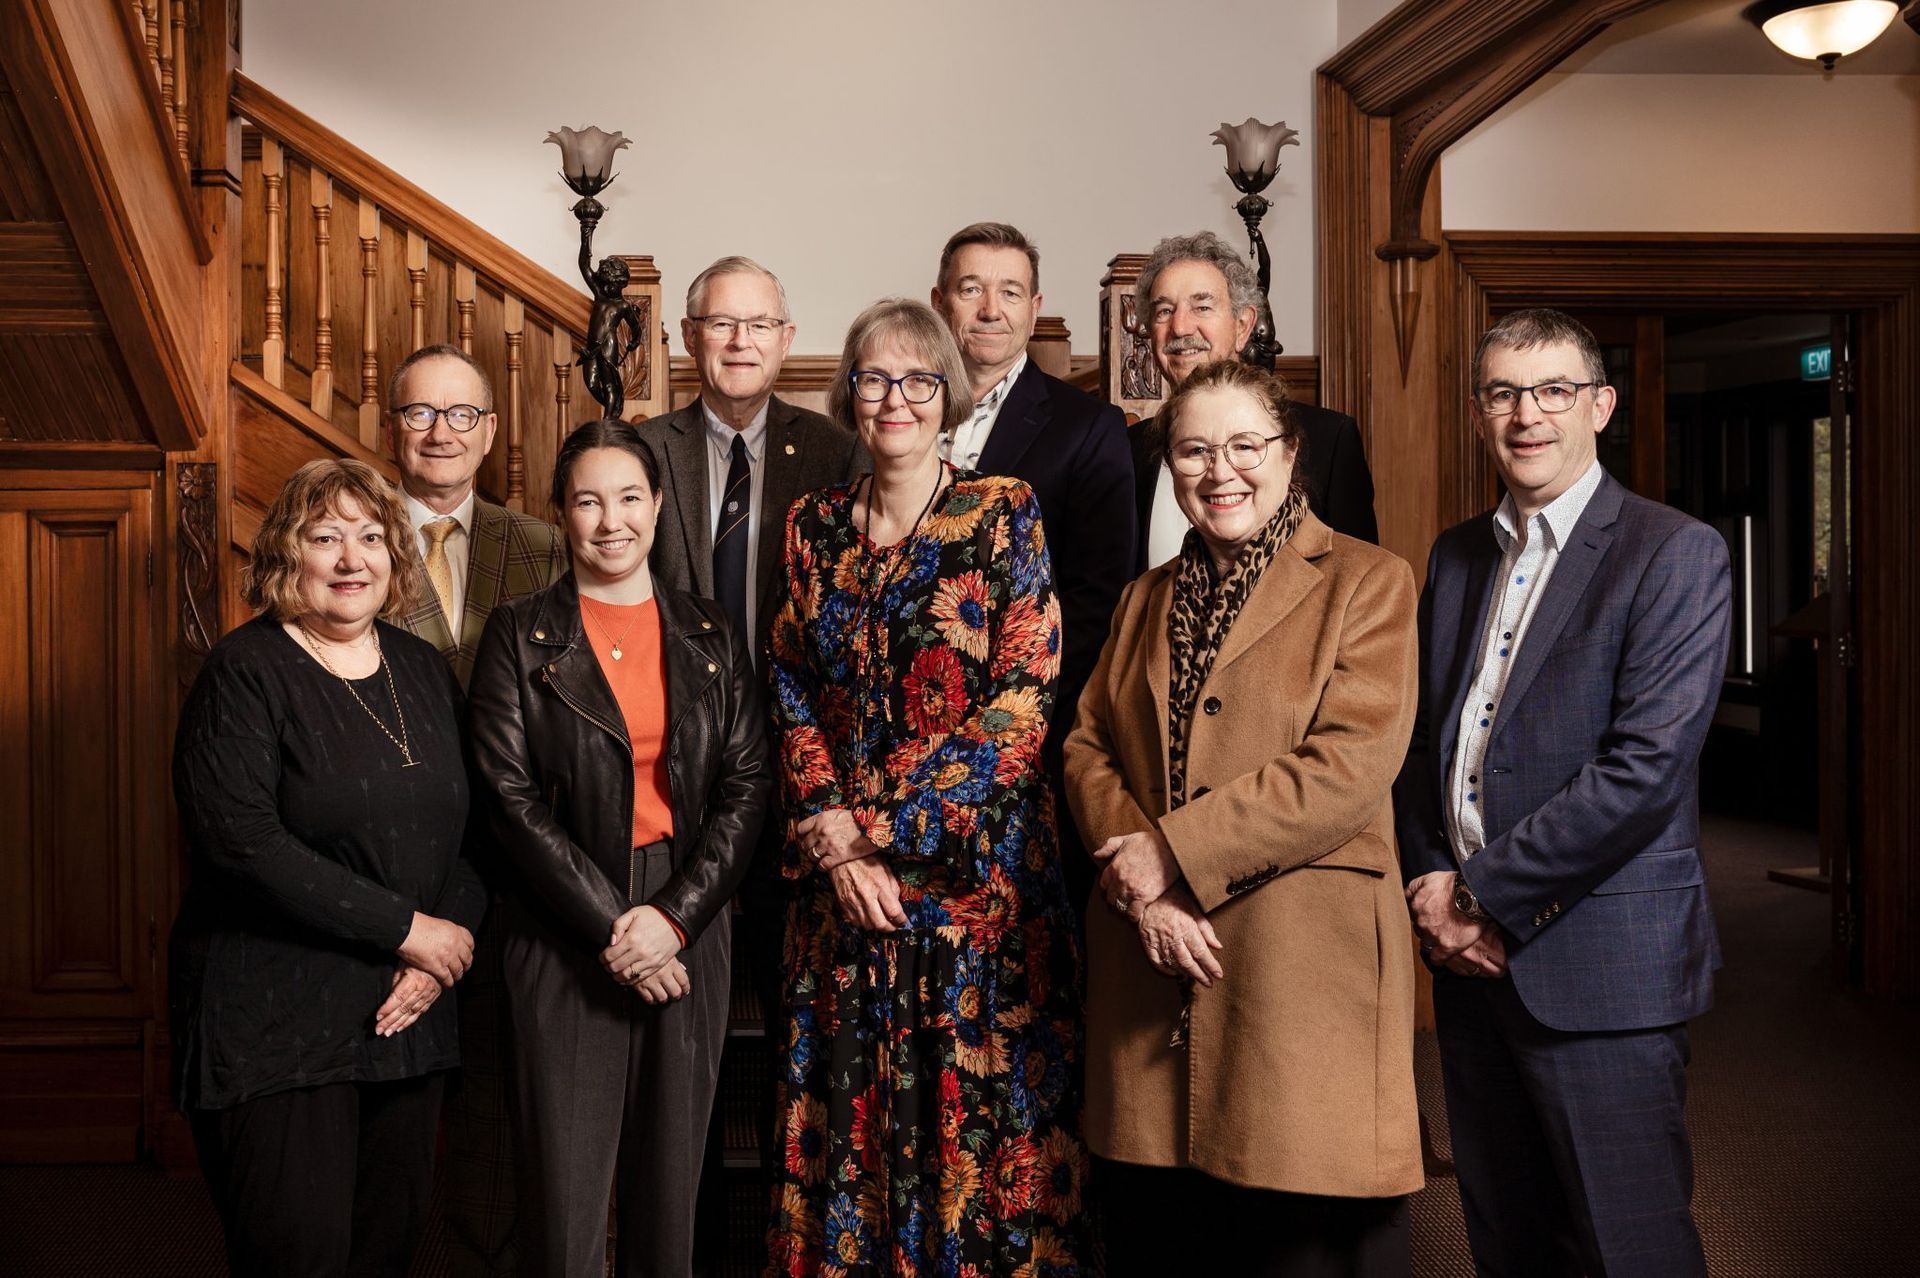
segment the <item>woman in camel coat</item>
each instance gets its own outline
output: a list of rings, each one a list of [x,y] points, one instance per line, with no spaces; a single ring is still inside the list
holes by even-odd
[[[1194,371],[1166,406],[1158,445],[1193,528],[1180,555],[1128,587],[1066,748],[1067,789],[1088,844],[1105,868],[1088,922],[1086,1135],[1098,1164],[1110,1273],[1406,1274],[1409,1263],[1404,1196],[1423,1185],[1412,1061],[1414,986],[1412,946],[1396,861],[1390,789],[1410,738],[1416,683],[1415,586],[1404,561],[1321,525],[1292,480],[1299,442],[1278,377],[1227,361]]]

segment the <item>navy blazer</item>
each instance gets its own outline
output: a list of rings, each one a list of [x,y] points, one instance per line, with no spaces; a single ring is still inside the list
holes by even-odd
[[[1125,420],[1120,410],[1044,372],[1030,359],[1004,401],[976,468],[979,473],[1017,477],[1032,489],[1038,500],[1062,615],[1062,668],[1047,745],[1053,759],[1075,721],[1079,698],[1104,645],[1121,592],[1135,575],[1134,476]]]
[[[1373,544],[1379,541],[1373,481],[1356,421],[1345,413],[1294,401],[1288,408],[1302,430],[1296,470],[1312,512],[1331,529]],[[1137,534],[1136,574],[1157,565],[1147,563],[1147,530],[1161,461],[1153,452],[1157,416],[1137,423],[1129,434],[1134,466]]]
[[[1731,585],[1727,548],[1715,530],[1673,509],[1636,496],[1605,475],[1563,549],[1524,637],[1491,733],[1482,788],[1487,846],[1459,867],[1447,833],[1446,796],[1464,698],[1472,685],[1501,557],[1490,512],[1445,531],[1433,547],[1419,610],[1420,694],[1412,745],[1393,793],[1404,878],[1456,869],[1503,930],[1512,980],[1528,1011],[1549,1028],[1572,1031],[1629,1030],[1678,1023],[1709,1008],[1719,951],[1698,850],[1698,759],[1721,689],[1729,652]]]

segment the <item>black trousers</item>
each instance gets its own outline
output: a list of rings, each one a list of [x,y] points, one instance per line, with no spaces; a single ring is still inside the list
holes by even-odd
[[[513,1117],[518,1149],[521,1274],[529,1278],[601,1278],[605,1270],[607,1213],[611,1190],[618,1238],[615,1273],[621,1278],[686,1278],[690,1271],[696,1198],[729,1006],[731,924],[724,910],[679,957],[689,972],[690,993],[657,1008],[612,980],[597,959],[517,907],[509,907],[502,962],[513,1034]],[[655,844],[638,854],[636,895],[644,901],[672,872],[668,846]]]
[[[1148,1167],[1097,1159],[1094,1186],[1099,1193],[1107,1278],[1159,1278],[1170,1274],[1232,1275],[1236,1278],[1407,1278],[1411,1268],[1409,1215],[1406,1198],[1340,1198],[1286,1193],[1233,1185],[1192,1169]]]
[[[425,1225],[433,1177],[433,1159],[444,1076],[435,1074],[393,1082],[332,1084],[273,1093],[226,1109],[193,1111],[190,1116],[201,1166],[223,1224],[230,1274],[258,1278],[404,1278]]]
[[[457,988],[462,1069],[449,1083],[444,1112],[443,1204],[450,1278],[511,1278],[519,1269],[514,1247],[515,1179],[513,1140],[509,1117],[510,1037],[504,998],[499,911],[491,908],[476,940],[474,963]]]

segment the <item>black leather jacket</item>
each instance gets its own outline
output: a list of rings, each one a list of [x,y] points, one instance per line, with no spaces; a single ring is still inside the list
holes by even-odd
[[[672,876],[646,902],[631,901],[633,762],[622,713],[584,635],[577,585],[571,571],[552,586],[494,609],[479,649],[470,688],[471,732],[478,770],[490,791],[492,822],[506,863],[565,936],[596,953],[607,945],[614,919],[635,904],[652,904],[672,919],[692,942],[730,899],[749,865],[773,788],[764,694],[743,643],[719,604],[676,591],[657,591],[669,710],[667,761],[674,827]]]

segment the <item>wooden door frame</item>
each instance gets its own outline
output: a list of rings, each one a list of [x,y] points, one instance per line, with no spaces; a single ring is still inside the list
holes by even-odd
[[[1316,78],[1317,339],[1323,403],[1357,418],[1374,468],[1383,543],[1421,568],[1439,531],[1486,506],[1488,480],[1465,425],[1465,332],[1483,320],[1488,300],[1506,296],[1600,306],[1644,296],[1662,308],[1685,304],[1851,310],[1859,314],[1860,419],[1889,428],[1864,431],[1855,455],[1855,608],[1863,742],[1856,832],[1863,850],[1865,987],[1874,993],[1920,994],[1920,654],[1910,640],[1920,620],[1920,525],[1910,514],[1910,494],[1920,490],[1920,447],[1909,433],[1920,421],[1920,370],[1916,370],[1920,237],[1738,236],[1494,236],[1442,232],[1438,168],[1444,151],[1614,22],[1664,0],[1407,0],[1321,67]]]

